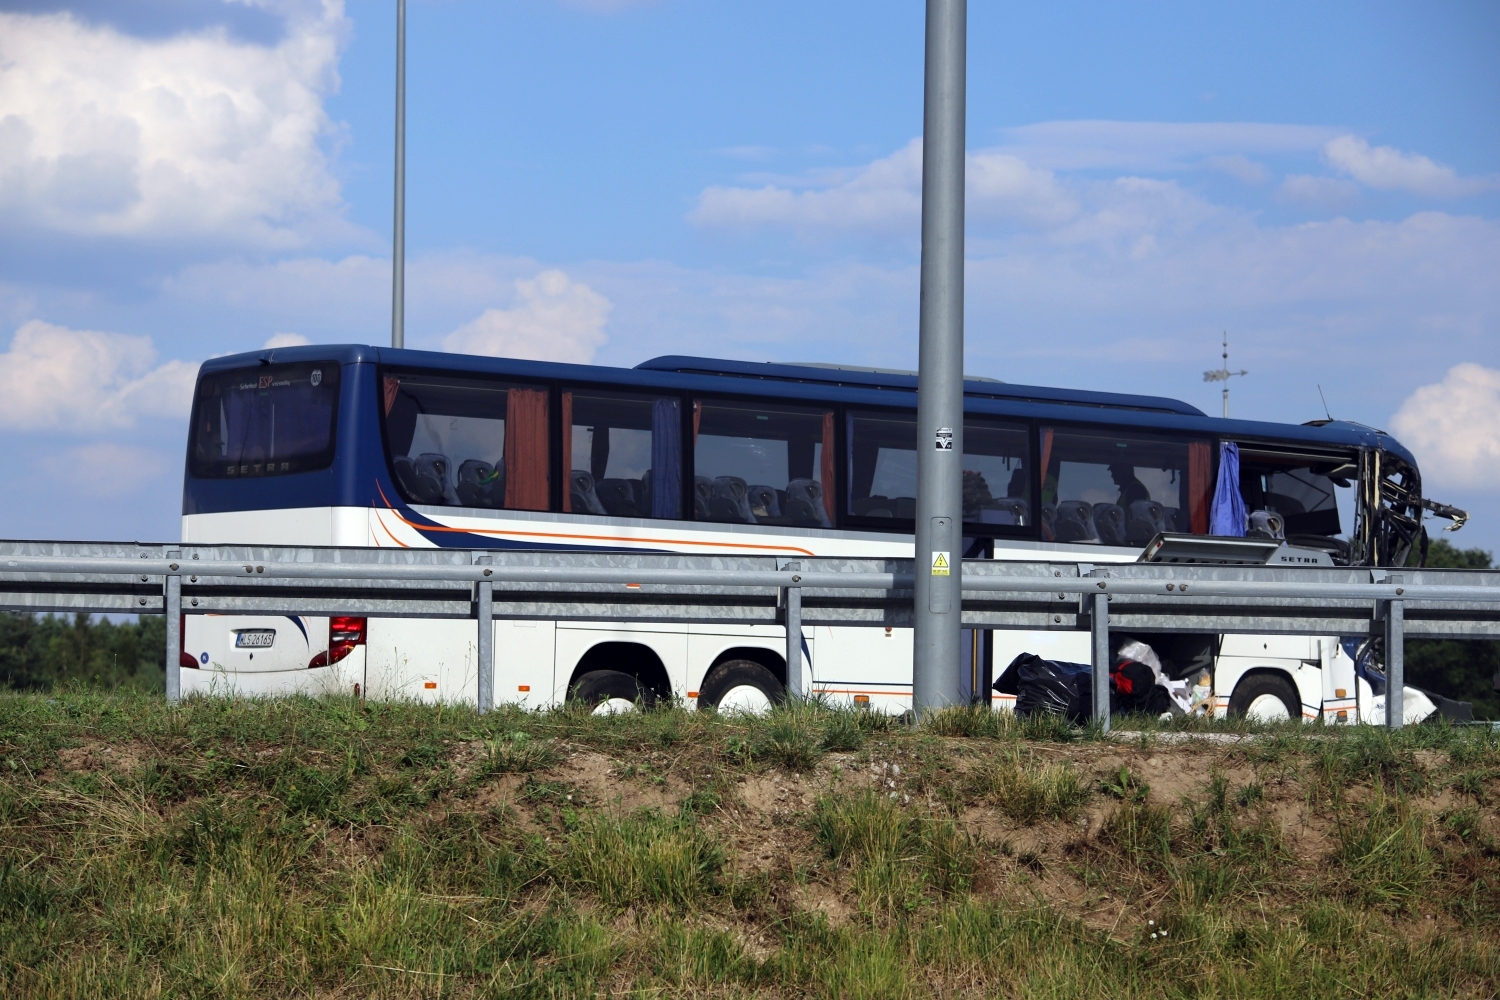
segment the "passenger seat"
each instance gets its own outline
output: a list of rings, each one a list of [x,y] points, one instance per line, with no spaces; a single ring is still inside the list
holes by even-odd
[[[778,519],[783,516],[779,493],[774,487],[762,484],[749,485],[747,492],[747,501],[753,516],[764,523],[770,523],[768,519]]]
[[[713,479],[709,501],[709,519],[716,522],[735,523],[757,523],[750,509],[747,497],[747,484],[743,478],[731,476],[720,476]]]
[[[1117,546],[1127,545],[1125,510],[1119,505],[1114,503],[1095,503],[1092,508],[1094,520],[1101,544]]]
[[[1167,530],[1165,523],[1165,508],[1155,500],[1134,501],[1130,506],[1129,519],[1126,526],[1126,533],[1129,544],[1136,546],[1146,546],[1157,534]]]
[[[1085,542],[1098,543],[1100,539],[1094,520],[1092,505],[1085,501],[1065,501],[1057,505],[1055,520],[1055,528],[1056,540],[1060,542]]]
[[[625,517],[644,517],[637,504],[637,490],[639,485],[637,481],[621,478],[607,478],[598,481],[596,488],[597,496],[609,515]]]
[[[495,467],[481,460],[471,459],[461,463],[458,470],[457,495],[462,506],[488,508],[502,508],[504,504],[504,470],[503,459]]]
[[[570,494],[570,504],[573,513],[604,515],[608,514],[596,492],[592,473],[576,469],[571,471],[569,484]]]
[[[459,500],[450,480],[451,463],[446,455],[439,453],[422,453],[413,462],[415,492],[420,503],[435,504],[458,505]]]
[[[794,525],[814,527],[831,527],[823,501],[823,489],[821,483],[812,479],[802,478],[791,480],[787,486],[787,496],[786,511]]]

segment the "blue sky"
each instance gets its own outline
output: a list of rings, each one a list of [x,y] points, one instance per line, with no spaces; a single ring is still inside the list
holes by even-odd
[[[970,17],[967,369],[1012,381],[1169,394],[1216,412],[1218,388],[1202,383],[1227,329],[1234,365],[1252,371],[1233,385],[1234,414],[1290,422],[1321,416],[1320,384],[1334,415],[1396,430],[1422,460],[1429,495],[1472,507],[1476,519],[1455,541],[1500,547],[1500,58],[1500,6],[1481,2],[972,5]],[[701,0],[411,0],[409,12],[408,343],[419,346],[631,365],[662,352],[910,367],[915,363],[923,5],[917,2],[730,3]],[[384,342],[388,335],[394,9],[393,0],[0,1],[0,420],[11,443],[0,484],[12,501],[12,536],[176,538],[187,391],[203,358],[279,342]]]

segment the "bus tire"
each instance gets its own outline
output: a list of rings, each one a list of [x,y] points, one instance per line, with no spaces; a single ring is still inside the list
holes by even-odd
[[[611,714],[655,707],[658,699],[654,691],[642,684],[632,675],[613,670],[594,670],[584,674],[575,681],[568,695],[568,702],[589,706],[595,714]]]
[[[726,711],[762,713],[783,702],[785,698],[785,687],[765,666],[750,660],[738,659],[724,662],[713,668],[705,678],[699,691],[697,703],[699,710],[718,711],[721,707]]]
[[[1254,721],[1283,721],[1283,715],[1286,720],[1302,720],[1302,708],[1300,696],[1290,681],[1280,674],[1269,672],[1261,672],[1249,675],[1241,680],[1231,695],[1229,706],[1229,715],[1236,718],[1250,718]]]

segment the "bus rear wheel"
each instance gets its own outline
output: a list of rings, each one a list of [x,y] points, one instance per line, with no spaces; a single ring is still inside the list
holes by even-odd
[[[705,678],[698,695],[698,706],[700,710],[762,714],[781,704],[785,697],[785,687],[767,668],[751,660],[740,659],[727,661],[713,668]]]
[[[1291,683],[1283,677],[1268,673],[1260,673],[1244,678],[1236,687],[1230,698],[1229,713],[1232,717],[1245,718],[1254,722],[1274,722],[1301,719],[1302,714],[1300,697]]]
[[[641,683],[632,675],[613,670],[594,670],[586,673],[579,677],[570,690],[568,700],[573,703],[589,706],[595,714],[613,714],[653,708],[658,700],[655,692]]]

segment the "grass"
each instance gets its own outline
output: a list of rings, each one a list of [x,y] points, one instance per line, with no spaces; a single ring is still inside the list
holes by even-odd
[[[797,703],[759,720],[668,710],[633,716],[500,712],[344,701],[192,701],[172,710],[145,695],[0,696],[0,995],[36,997],[531,996],[659,995],[913,997],[936,995],[1076,996],[1493,995],[1500,991],[1500,741],[1490,731],[1421,726],[1397,732],[1230,725],[1257,738],[1234,746],[1186,743],[1108,741],[1086,728],[953,709],[912,728],[870,713]]]

